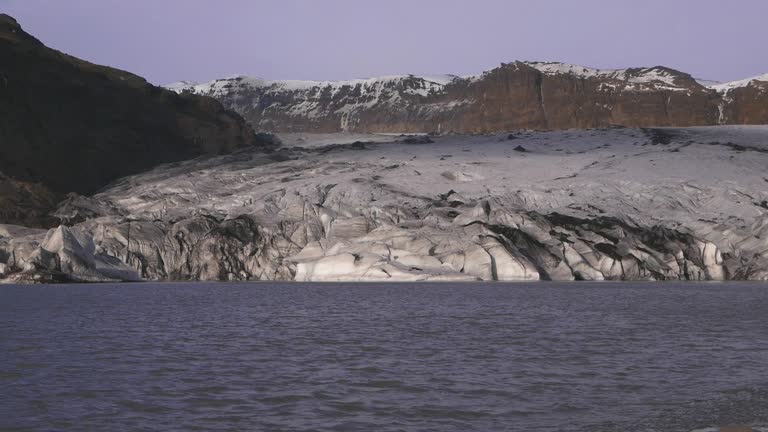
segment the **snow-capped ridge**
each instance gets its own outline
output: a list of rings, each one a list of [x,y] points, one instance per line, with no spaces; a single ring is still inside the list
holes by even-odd
[[[432,90],[438,90],[442,87],[462,78],[454,75],[432,75],[428,76],[406,75],[395,75],[370,78],[332,81],[300,80],[269,80],[241,75],[237,75],[202,83],[195,83],[187,81],[182,81],[166,85],[168,89],[180,93],[185,91],[214,96],[230,91],[234,87],[249,89],[261,88],[273,91],[303,91],[317,89],[330,89],[333,94],[344,87],[355,88],[359,86],[365,89],[371,89],[378,86],[392,85],[408,81],[424,84],[420,90],[418,86],[405,86],[413,90],[409,93],[425,96]]]
[[[333,95],[343,88],[355,88],[359,86],[365,91],[384,86],[390,86],[408,82],[412,85],[404,85],[406,94],[425,96],[455,82],[476,82],[494,70],[492,69],[481,73],[463,76],[451,75],[394,75],[369,78],[331,81],[305,80],[269,80],[241,75],[236,75],[203,83],[195,83],[184,81],[170,84],[164,87],[177,92],[192,92],[216,97],[231,92],[233,87],[245,89],[268,89],[272,92],[278,91],[304,91],[316,89],[329,90]],[[550,76],[559,75],[571,75],[586,79],[593,78],[624,82],[626,86],[641,89],[648,87],[670,90],[688,90],[687,83],[678,83],[677,79],[688,76],[681,72],[661,66],[618,69],[600,69],[577,65],[557,62],[521,61],[509,64],[524,64]],[[614,84],[610,88],[619,88]]]
[[[712,86],[719,85],[723,84],[723,82],[715,80],[711,80],[702,78],[694,78],[696,82],[705,87],[709,88]]]
[[[181,82],[168,85],[167,88],[178,93],[191,93],[208,96],[227,101],[226,105],[241,113],[256,109],[280,109],[290,117],[315,119],[331,115],[339,116],[339,128],[346,131],[355,126],[357,113],[376,107],[387,107],[384,109],[399,109],[412,103],[414,99],[423,99],[443,93],[446,86],[462,78],[451,75],[418,76],[414,75],[393,75],[374,78],[332,81],[290,80],[268,80],[244,76],[238,76],[196,84],[188,82]],[[267,126],[260,124],[256,125],[261,128]]]
[[[436,90],[456,82],[476,82],[494,69],[479,73],[461,76],[449,74],[441,75],[421,75],[408,74],[344,80],[269,80],[243,75],[234,75],[201,83],[186,81],[174,82],[163,87],[178,93],[189,92],[208,95],[216,97],[231,90],[233,86],[249,88],[268,88],[272,91],[290,91],[320,89],[331,89],[333,93],[344,87],[354,88],[358,86],[365,88],[395,84],[408,80],[425,83],[423,91],[413,91],[409,93],[425,96],[432,90]],[[520,63],[533,68],[549,76],[570,75],[586,79],[591,78],[624,81],[627,85],[635,87],[653,86],[659,89],[674,90],[688,90],[690,82],[677,82],[681,78],[689,78],[699,85],[720,92],[726,92],[735,88],[748,86],[754,81],[768,82],[768,73],[740,80],[722,83],[718,81],[691,77],[683,72],[662,66],[614,69],[602,69],[579,65],[550,61],[517,61],[508,64]]]
[[[592,127],[603,124],[633,126],[747,123],[763,122],[766,114],[758,108],[750,108],[750,113],[742,113],[732,106],[737,103],[724,90],[765,78],[761,76],[739,82],[722,84],[697,79],[687,73],[663,66],[605,69],[548,61],[512,61],[475,75],[394,75],[372,78],[335,81],[301,80],[269,80],[239,75],[198,84],[184,81],[167,86],[170,90],[213,97],[243,116],[255,129],[267,131],[315,131],[432,132],[436,133],[494,131],[522,128],[553,128]],[[760,94],[768,94],[762,86],[749,86]],[[488,110],[489,97],[498,107]],[[528,98],[526,103],[519,103],[518,98]],[[714,89],[724,89],[716,96]],[[577,114],[560,115],[575,110]]]
[[[592,78],[623,81],[632,86],[638,86],[652,85],[657,88],[677,91],[688,90],[687,86],[677,82],[679,78],[686,77],[687,74],[662,66],[618,69],[601,69],[557,62],[523,61],[522,63],[547,75],[571,75],[581,78],[588,79]]]
[[[170,90],[174,91],[178,93],[181,93],[187,90],[194,88],[198,83],[190,81],[183,81],[185,80],[164,85],[163,87]]]
[[[768,82],[768,73],[760,75],[740,80],[723,83],[707,86],[709,88],[717,91],[726,93],[733,89],[737,88],[744,87],[751,85],[753,81]]]

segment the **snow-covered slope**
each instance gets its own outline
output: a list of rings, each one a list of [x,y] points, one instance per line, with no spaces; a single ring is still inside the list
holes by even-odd
[[[557,62],[522,62],[548,75],[569,75],[585,79],[595,79],[607,81],[606,85],[614,89],[645,91],[660,90],[683,91],[689,90],[691,83],[688,75],[662,66],[639,68],[617,69],[598,69]]]
[[[731,90],[738,88],[746,87],[756,82],[761,82],[768,83],[768,73],[764,74],[741,80],[740,80],[707,86],[711,89],[715,90],[719,92],[727,93]]]
[[[705,79],[699,78],[695,78],[696,81],[701,85],[709,88],[709,87],[721,84],[723,83],[720,81]]]

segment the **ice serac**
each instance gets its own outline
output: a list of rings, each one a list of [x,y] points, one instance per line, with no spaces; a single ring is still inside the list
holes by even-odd
[[[49,227],[56,224],[45,215],[67,192],[92,193],[118,178],[146,170],[158,164],[189,159],[204,155],[216,155],[251,147],[269,147],[240,116],[213,99],[190,94],[179,94],[150,84],[140,77],[127,72],[86,62],[49,48],[29,34],[9,15],[0,14],[0,174],[0,223],[21,223]]]
[[[431,137],[430,142],[375,136],[362,143],[357,136],[301,136],[302,148],[291,145],[269,154],[254,150],[166,165],[123,179],[91,197],[71,196],[60,205],[55,216],[68,224],[47,231],[0,224],[0,262],[5,281],[193,280],[404,281],[678,280],[768,279],[768,201],[764,166],[768,163],[767,126],[720,126],[699,128],[649,129],[612,128],[555,132],[522,132],[513,134]],[[286,135],[285,142],[300,140]]]
[[[75,228],[63,226],[47,231],[22,229],[12,226],[0,225],[0,233],[8,234],[13,232],[17,234],[11,242],[12,249],[4,265],[6,269],[22,270],[12,275],[11,282],[98,282],[135,281],[142,280],[139,272],[127,265],[118,258],[97,251],[92,233]]]
[[[765,113],[768,97],[761,89],[759,76],[751,80],[751,84],[724,92],[715,85],[706,86],[686,73],[660,66],[614,70],[603,70],[553,62],[521,62],[505,63],[480,75],[464,77],[454,76],[423,77],[411,75],[333,82],[307,81],[271,81],[239,76],[198,84],[183,82],[167,86],[177,92],[211,96],[241,114],[257,129],[278,132],[384,132],[482,133],[524,129],[554,130],[614,126],[638,127],[768,123]]]

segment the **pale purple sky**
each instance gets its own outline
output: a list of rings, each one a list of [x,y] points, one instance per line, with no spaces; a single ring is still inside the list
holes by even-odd
[[[768,31],[766,27],[768,0],[310,0],[0,0],[0,11],[14,16],[22,26],[49,46],[90,61],[129,70],[159,85],[181,80],[205,81],[238,73],[270,79],[343,79],[399,74],[472,74],[515,60],[551,60],[602,68],[665,65],[702,78],[724,81],[740,79],[768,72]]]

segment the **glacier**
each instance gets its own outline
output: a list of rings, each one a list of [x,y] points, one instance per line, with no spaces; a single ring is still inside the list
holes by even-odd
[[[524,130],[501,134],[432,136],[415,139],[394,135],[286,133],[278,150],[241,149],[231,154],[168,164],[116,181],[93,196],[70,195],[55,212],[63,224],[51,231],[0,224],[0,280],[7,282],[35,282],[179,280],[413,281],[658,280],[768,280],[768,175],[768,126],[718,126],[658,129],[612,128],[544,132]]]

